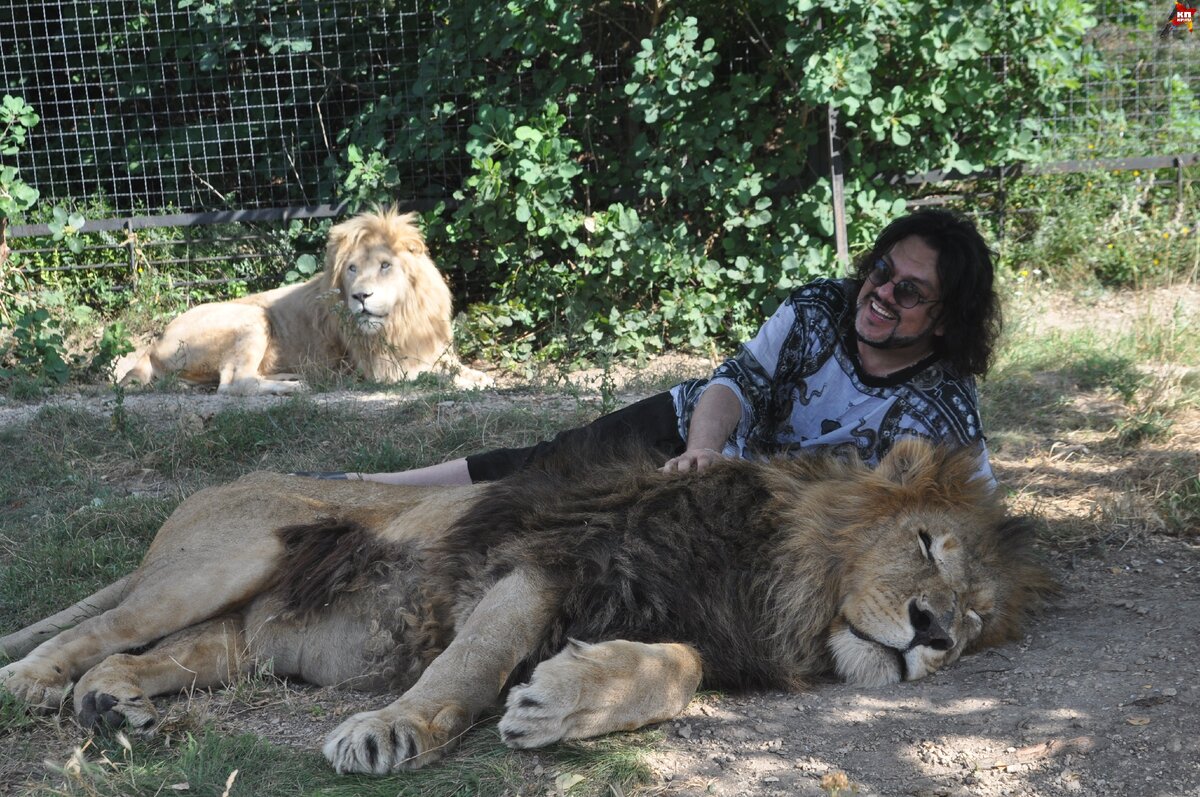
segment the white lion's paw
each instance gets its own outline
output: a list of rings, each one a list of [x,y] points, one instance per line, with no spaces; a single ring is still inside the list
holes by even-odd
[[[382,774],[398,770],[415,770],[440,759],[456,745],[459,737],[468,724],[465,714],[455,706],[442,708],[430,719],[425,719],[420,711],[395,704],[382,710],[357,714],[344,722],[328,736],[322,752],[339,774],[351,773]]]
[[[513,688],[508,695],[505,712],[499,724],[502,739],[510,747],[527,749],[540,747],[568,738],[577,738],[581,735],[587,708],[581,705],[587,677],[591,669],[585,663],[586,650],[592,646],[572,640],[562,652],[538,665],[528,683]]]
[[[46,661],[25,659],[0,669],[0,686],[34,710],[50,712],[59,710],[66,700],[71,688],[71,682],[62,669]]]
[[[486,373],[460,365],[458,369],[453,376],[453,383],[457,388],[465,390],[490,388],[495,385],[494,379]]]

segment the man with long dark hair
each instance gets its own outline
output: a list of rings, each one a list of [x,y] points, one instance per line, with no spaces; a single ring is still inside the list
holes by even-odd
[[[457,484],[495,480],[570,446],[629,439],[654,447],[670,457],[663,470],[703,469],[720,457],[757,457],[816,448],[837,448],[874,465],[902,437],[920,437],[957,447],[976,446],[980,453],[980,476],[992,479],[980,420],[974,377],[986,375],[1001,323],[991,253],[972,221],[954,212],[926,208],[897,219],[882,231],[871,250],[857,260],[851,279],[819,279],[796,289],[750,340],[706,380],[692,380],[530,447],[496,450],[412,471],[374,474],[309,474],[332,478],[359,478],[401,484]]]

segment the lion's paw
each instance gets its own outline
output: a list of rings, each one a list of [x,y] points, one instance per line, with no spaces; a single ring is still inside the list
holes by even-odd
[[[357,714],[344,722],[328,736],[322,752],[339,774],[351,773],[382,774],[398,770],[414,770],[439,760],[457,744],[458,738],[468,725],[468,718],[460,708],[452,706],[437,710],[431,719],[426,719],[423,712],[401,705],[402,700],[382,710]]]
[[[123,726],[137,733],[152,734],[158,723],[158,713],[140,683],[142,675],[138,657],[124,654],[117,654],[106,659],[83,675],[74,689],[74,710],[81,725],[87,729],[106,725],[114,728]]]
[[[87,691],[82,693],[82,697],[76,699],[78,721],[85,728],[97,728],[105,725],[114,728],[125,726],[138,733],[151,735],[158,723],[158,713],[149,698],[135,687],[127,690]]]
[[[31,660],[27,659],[8,665],[0,670],[0,687],[6,690],[31,708],[39,711],[50,712],[59,710],[66,700],[71,688],[70,680],[61,668],[43,660]]]
[[[584,657],[588,645],[572,640],[564,651],[538,665],[528,683],[513,688],[508,695],[505,712],[500,721],[499,727],[503,741],[510,747],[528,749],[548,745],[566,738],[578,738],[587,722],[588,707],[582,705],[588,677],[591,673]]]
[[[460,365],[453,375],[453,383],[455,387],[464,390],[483,389],[493,387],[495,383],[494,379],[486,373]]]

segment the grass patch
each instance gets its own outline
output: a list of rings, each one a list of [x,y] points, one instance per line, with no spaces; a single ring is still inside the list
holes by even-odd
[[[1156,373],[1152,364],[1190,364],[1200,361],[1200,341],[1187,330],[1192,326],[1193,316],[1177,304],[1171,313],[1145,312],[1137,315],[1121,331],[1112,332],[1089,325],[1042,331],[1027,319],[1006,337],[996,364],[982,389],[983,414],[991,432],[1002,439],[1009,435],[1064,435],[1072,431],[1087,430],[1107,434],[1118,447],[1131,448],[1142,442],[1159,439],[1170,430],[1176,410],[1196,401],[1196,389],[1167,374]]]
[[[47,616],[125,575],[136,567],[150,541],[175,505],[174,501],[128,497],[96,498],[73,511],[40,516],[25,526],[25,534],[18,540],[15,530],[6,529],[0,539],[0,548],[7,565],[0,573],[0,628],[16,629]]]
[[[51,766],[51,774],[44,782],[27,786],[26,795],[67,795],[82,797],[147,797],[175,793],[202,795],[243,794],[258,797],[452,797],[498,797],[529,788],[531,781],[543,780],[542,790],[584,797],[624,793],[649,779],[649,770],[640,760],[654,734],[638,733],[610,737],[593,743],[571,743],[542,752],[540,770],[530,754],[514,753],[503,746],[493,723],[468,735],[456,752],[436,766],[414,772],[378,777],[336,775],[320,755],[275,745],[249,734],[229,734],[210,726],[192,732],[133,740],[120,733],[98,733],[88,738],[65,763]]]

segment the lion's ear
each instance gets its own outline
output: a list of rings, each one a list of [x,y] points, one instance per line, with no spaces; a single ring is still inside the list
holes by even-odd
[[[889,480],[900,485],[911,484],[920,474],[928,472],[935,455],[935,448],[928,441],[918,438],[904,438],[897,442],[884,457],[877,468],[877,472]]]

